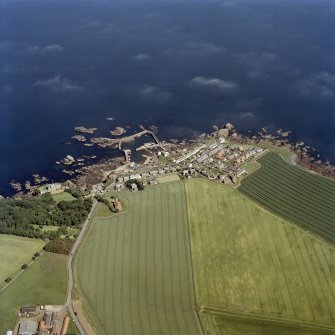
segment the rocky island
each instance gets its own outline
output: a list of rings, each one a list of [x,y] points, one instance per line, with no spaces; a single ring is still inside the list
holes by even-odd
[[[85,136],[81,135],[75,135],[71,137],[73,139],[79,142],[85,142],[86,140]]]
[[[87,128],[83,126],[79,126],[74,128],[75,130],[76,131],[82,133],[92,134],[99,128]]]
[[[114,130],[110,131],[111,135],[115,136],[119,136],[127,132],[126,131],[124,128],[120,127],[116,127]]]

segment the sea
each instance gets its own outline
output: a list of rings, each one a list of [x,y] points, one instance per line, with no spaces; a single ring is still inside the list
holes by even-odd
[[[292,141],[301,140],[319,150],[320,157],[335,162],[335,2],[323,0],[224,0],[220,1],[198,0],[136,0],[111,1],[95,0],[0,0],[0,195],[11,195],[10,181],[32,180],[32,174],[38,173],[54,181],[67,179],[57,161],[69,154],[75,157],[94,155],[96,160],[117,156],[116,150],[88,147],[72,140],[75,126],[95,127],[99,129],[94,136],[109,136],[109,131],[118,126],[126,128],[128,134],[138,131],[140,125],[157,127],[159,139],[193,138],[204,132],[210,132],[212,126],[232,122],[240,133],[245,133],[266,127],[273,132],[279,128],[292,131]],[[105,121],[110,116],[114,121]]]

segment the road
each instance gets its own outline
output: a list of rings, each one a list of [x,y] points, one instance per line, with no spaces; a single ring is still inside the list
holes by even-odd
[[[87,335],[84,329],[76,315],[73,309],[72,295],[73,285],[74,287],[73,280],[73,259],[75,254],[83,239],[91,221],[93,212],[98,203],[94,198],[93,200],[93,204],[90,212],[84,224],[78,237],[77,238],[75,243],[71,251],[68,261],[68,282],[67,299],[66,306],[67,306],[72,318],[77,326],[78,330],[81,335]]]

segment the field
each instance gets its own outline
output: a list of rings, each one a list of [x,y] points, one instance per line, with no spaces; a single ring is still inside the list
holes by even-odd
[[[6,278],[14,275],[20,270],[22,265],[31,261],[32,257],[36,252],[40,252],[45,243],[42,240],[26,238],[0,234],[0,287],[2,286]]]
[[[78,252],[75,264],[75,272],[77,287],[86,303],[86,312],[98,334],[119,335],[155,334],[164,335],[192,335],[201,334],[200,328],[194,306],[191,272],[191,264],[188,241],[186,204],[183,182],[173,182],[154,186],[135,193],[124,193],[129,208],[124,212],[105,218],[95,218],[85,239]]]
[[[5,334],[8,329],[13,329],[16,321],[16,314],[20,306],[28,304],[63,304],[66,298],[67,282],[67,278],[66,265],[67,257],[63,255],[47,253],[43,253],[32,265],[3,291],[0,295],[0,334]]]
[[[62,201],[72,201],[77,199],[75,198],[69,193],[64,191],[64,192],[59,193],[55,194],[52,195],[53,199],[58,203]]]
[[[295,223],[330,242],[335,244],[335,208],[334,204],[335,194],[335,181],[305,171],[300,168],[292,166],[286,163],[275,153],[269,153],[259,159],[262,167],[252,174],[242,180],[239,190],[274,213]]]
[[[335,334],[335,250],[329,245],[282,219],[271,214],[238,192],[221,184],[200,179],[186,180],[186,191],[194,278],[195,282],[196,302],[205,331],[210,330],[204,334],[230,334],[256,335],[278,334],[293,335]]]
[[[173,175],[162,176],[157,178],[157,181],[160,183],[164,183],[178,181],[180,180],[179,176],[175,174],[171,174]]]

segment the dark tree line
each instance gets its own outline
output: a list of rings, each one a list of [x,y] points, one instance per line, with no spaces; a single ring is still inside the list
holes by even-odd
[[[80,198],[69,202],[63,201],[57,204],[49,193],[41,196],[22,200],[6,199],[0,201],[0,233],[9,234],[35,238],[56,238],[62,234],[62,228],[58,231],[44,232],[42,229],[44,225],[65,226],[78,227],[84,222],[92,206],[92,199],[86,199],[84,200]]]
[[[71,251],[75,241],[74,239],[61,239],[57,238],[57,239],[50,241],[45,245],[43,249],[48,252],[50,252],[62,254],[66,254],[66,255],[70,254]]]

